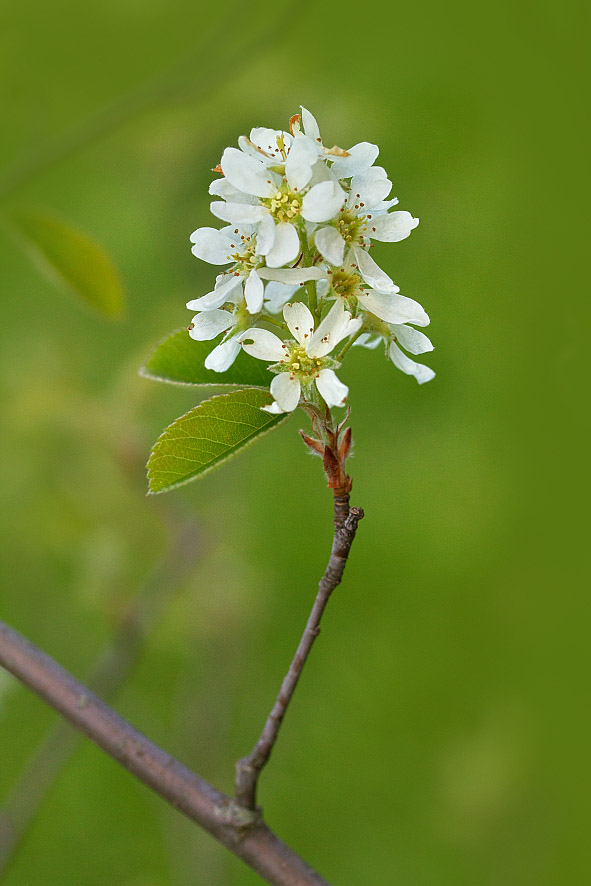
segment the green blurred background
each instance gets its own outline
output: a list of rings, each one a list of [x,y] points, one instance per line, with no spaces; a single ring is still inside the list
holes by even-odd
[[[326,144],[376,141],[402,207],[422,219],[410,240],[376,248],[376,255],[404,292],[430,312],[436,380],[420,388],[375,353],[355,349],[342,374],[351,387],[354,497],[367,515],[262,784],[260,798],[270,825],[334,884],[389,886],[568,886],[588,882],[584,821],[588,815],[587,636],[587,388],[583,380],[583,340],[587,317],[584,60],[587,12],[550,3],[444,4],[209,4],[106,0],[100,4],[5,0],[0,11],[1,187],[4,214],[38,205],[59,213],[106,245],[120,268],[128,293],[128,313],[119,325],[93,316],[39,275],[7,231],[0,240],[2,310],[0,371],[1,615],[84,680],[143,582],[175,589],[114,705],[125,717],[222,789],[231,790],[234,760],[251,749],[301,632],[331,541],[331,505],[319,462],[307,456],[296,430],[306,422],[299,415],[222,469],[167,497],[145,498],[144,465],[150,446],[165,425],[196,403],[196,394],[139,378],[136,370],[157,339],[191,319],[183,303],[207,291],[215,271],[190,256],[188,235],[209,223],[207,184],[223,148],[253,125],[284,126],[302,102],[318,117]],[[261,880],[86,742],[75,751],[4,875],[6,885],[236,886]],[[9,793],[55,717],[39,700],[0,673],[0,800]],[[165,555],[169,539],[187,519],[197,521],[188,580]]]

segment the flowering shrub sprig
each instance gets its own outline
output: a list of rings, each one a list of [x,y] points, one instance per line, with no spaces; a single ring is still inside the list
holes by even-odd
[[[376,349],[382,342],[387,358],[421,384],[431,379],[435,372],[410,357],[433,350],[430,340],[419,328],[429,325],[429,316],[418,302],[405,296],[370,254],[374,241],[395,243],[409,236],[419,222],[407,210],[399,210],[385,169],[375,165],[380,148],[364,141],[348,149],[324,146],[316,119],[304,108],[290,120],[289,131],[257,127],[224,150],[210,189],[212,214],[227,224],[221,227],[201,226],[190,235],[194,256],[221,269],[212,290],[186,303],[194,313],[185,339],[178,333],[163,342],[143,370],[146,375],[172,382],[261,388],[261,375],[273,400],[242,391],[209,400],[215,409],[198,407],[188,415],[196,419],[228,409],[259,434],[300,406],[309,415],[319,440],[303,436],[310,448],[340,464],[332,485],[344,480],[344,423],[333,420],[330,409],[345,406],[349,390],[336,374],[352,345]],[[192,444],[187,442],[187,415],[167,429],[154,448],[149,466],[152,492],[183,482],[225,459],[255,434],[225,440],[222,452],[209,455],[212,425],[191,424]],[[268,414],[267,424],[247,418],[247,402]],[[196,461],[197,439],[202,440]],[[266,367],[252,368],[260,360]]]
[[[325,357],[346,336],[356,337],[356,344],[371,346],[383,339],[387,354],[397,367],[423,383],[435,375],[430,369],[411,360],[402,349],[416,355],[433,349],[430,340],[412,326],[426,327],[430,320],[420,304],[399,294],[399,289],[370,256],[371,241],[394,242],[407,238],[419,222],[408,211],[392,210],[399,200],[389,197],[392,186],[383,167],[373,166],[380,149],[364,141],[347,151],[323,146],[317,122],[305,108],[290,121],[290,132],[257,128],[239,139],[239,148],[227,147],[216,170],[221,174],[210,186],[212,213],[230,224],[218,231],[210,227],[198,228],[191,236],[193,254],[209,263],[231,265],[218,277],[213,292],[189,302],[188,307],[199,312],[192,319],[189,335],[199,341],[224,337],[204,361],[207,368],[226,371],[241,349],[270,363],[269,370],[277,374],[271,386],[274,412],[291,412],[300,402],[316,396],[311,380],[317,378],[316,390],[329,406],[344,405],[348,389],[333,376],[340,360],[333,356],[329,367]],[[298,338],[298,327],[289,321],[284,309],[284,322],[276,317],[288,300],[294,301],[289,315],[302,317],[306,304],[312,330],[322,319],[324,340],[322,349],[325,362],[296,359],[304,345],[311,346]],[[284,329],[284,343],[273,333],[273,344],[265,331],[270,324]],[[338,313],[330,307],[336,300],[345,310]]]

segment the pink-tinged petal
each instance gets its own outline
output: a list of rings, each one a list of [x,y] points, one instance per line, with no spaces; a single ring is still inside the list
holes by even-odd
[[[391,327],[397,340],[404,349],[415,355],[433,351],[433,346],[429,338],[423,333],[410,326],[396,324]]]
[[[333,218],[344,204],[346,197],[345,193],[337,182],[329,180],[315,185],[304,196],[301,213],[305,220],[312,222],[325,222]]]
[[[362,142],[349,149],[347,157],[337,158],[333,161],[332,169],[338,178],[345,178],[361,174],[369,169],[373,164],[379,154],[379,150],[378,146],[367,142]]]
[[[256,251],[257,255],[266,256],[272,248],[275,240],[276,227],[273,217],[266,213],[260,223],[256,235]]]
[[[430,321],[428,316],[420,304],[413,300],[396,293],[389,294],[374,292],[366,292],[358,296],[359,303],[363,310],[368,311],[386,322],[398,325],[407,323],[411,323],[420,326],[427,326]]]
[[[299,379],[293,377],[287,372],[281,372],[273,378],[270,387],[271,393],[283,412],[290,412],[296,409],[299,402],[301,391],[301,387]]]
[[[232,186],[244,193],[262,198],[271,197],[275,192],[276,188],[273,182],[272,173],[259,161],[235,148],[230,147],[225,149],[221,162],[221,167],[225,176]]]
[[[194,255],[200,259],[212,264],[222,265],[233,261],[231,253],[235,252],[239,242],[235,242],[229,237],[225,231],[220,231],[211,227],[202,227],[191,233],[190,240],[193,244],[191,250]]]
[[[215,201],[210,204],[210,210],[214,216],[232,224],[255,224],[261,221],[268,212],[263,206],[244,203],[235,203],[219,201]]]
[[[295,137],[285,163],[285,172],[290,188],[294,191],[300,191],[309,183],[312,177],[313,167],[317,160],[318,156],[317,147],[311,139],[304,135],[300,135]]]
[[[190,337],[198,341],[203,341],[210,340],[235,325],[235,317],[230,313],[223,310],[210,310],[197,314],[192,320],[192,327],[189,331]]]
[[[218,372],[225,372],[234,362],[241,348],[240,343],[234,338],[220,344],[209,353],[204,362],[204,368]]]
[[[285,356],[286,351],[281,340],[275,335],[267,330],[259,328],[251,328],[242,333],[239,338],[240,343],[246,352],[252,356],[266,361],[275,363],[283,360]]]
[[[366,283],[380,292],[385,293],[394,293],[399,291],[399,287],[396,286],[388,275],[382,270],[368,253],[359,246],[352,246],[352,252],[361,274]]]
[[[419,219],[415,218],[407,211],[397,211],[387,214],[378,216],[368,221],[368,232],[371,238],[384,242],[398,242],[408,237],[413,229],[419,224]]]
[[[318,144],[320,147],[322,143],[320,132],[318,124],[314,116],[305,108],[301,105],[302,117],[302,122],[305,134]]]
[[[422,384],[430,380],[435,376],[435,372],[427,366],[416,363],[406,356],[395,343],[390,344],[389,354],[390,358],[394,364],[405,373],[414,376],[418,383]]]
[[[306,345],[310,340],[314,331],[314,320],[310,311],[306,305],[301,302],[287,303],[283,309],[283,315],[289,329],[296,340],[302,345]]]
[[[316,379],[316,385],[319,392],[329,407],[338,406],[344,406],[348,395],[348,387],[339,380],[333,370],[329,369],[322,369]]]
[[[281,222],[276,226],[275,235],[273,246],[266,255],[266,262],[267,266],[273,268],[279,268],[294,261],[297,257],[300,251],[300,243],[298,234],[295,228],[291,223],[285,222]]]
[[[262,279],[273,281],[280,282],[290,285],[299,285],[311,280],[320,280],[327,279],[327,273],[326,269],[315,267],[305,267],[303,268],[280,268],[276,269],[268,268],[260,268],[258,272]]]
[[[248,312],[252,314],[256,314],[262,311],[264,291],[264,285],[257,273],[257,271],[253,269],[250,273],[245,283],[244,292],[245,299]]]
[[[316,247],[323,257],[333,265],[338,266],[342,265],[344,256],[345,242],[339,232],[333,227],[328,226],[320,229],[314,234],[314,242]]]

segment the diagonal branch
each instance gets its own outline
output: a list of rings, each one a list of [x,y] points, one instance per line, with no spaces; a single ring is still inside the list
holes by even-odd
[[[314,642],[320,631],[320,620],[330,596],[341,580],[359,520],[364,516],[363,509],[349,506],[349,492],[342,487],[334,490],[334,535],[330,558],[325,572],[319,584],[319,589],[299,645],[260,737],[251,753],[237,762],[236,767],[235,796],[237,803],[249,810],[256,810],[256,792],[259,777],[270,756],[278,735],[280,727],[306,661]]]
[[[181,522],[177,519],[174,524],[170,543],[161,560],[122,616],[111,642],[97,659],[88,681],[89,688],[109,702],[124,683],[139,658],[145,642],[164,610],[194,569],[196,559],[200,554],[200,542],[197,524],[192,521]],[[47,794],[67,763],[82,736],[71,728],[67,721],[59,719],[38,748],[0,809],[0,879]]]
[[[228,797],[210,785],[138,731],[53,660],[16,631],[0,621],[0,664],[54,708],[117,761],[149,787],[203,828],[244,861],[272,886],[328,886],[327,882],[267,827],[259,815],[239,807]]]

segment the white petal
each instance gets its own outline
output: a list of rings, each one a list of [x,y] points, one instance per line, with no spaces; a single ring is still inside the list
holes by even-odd
[[[430,380],[435,376],[435,372],[428,367],[413,361],[405,355],[395,343],[392,343],[389,350],[389,356],[393,363],[400,369],[407,374],[414,376],[419,384],[425,383]]]
[[[289,149],[293,140],[291,135],[284,131],[271,129],[264,127],[254,127],[250,133],[250,140],[266,153],[274,155],[275,162],[282,163],[282,157],[277,140],[282,138],[286,149]]]
[[[388,323],[398,324],[412,323],[419,326],[427,326],[430,321],[428,316],[420,304],[413,300],[396,293],[365,292],[357,297],[362,308]]]
[[[332,219],[343,205],[345,201],[345,193],[337,182],[328,180],[315,185],[304,195],[301,214],[309,222],[323,222]]]
[[[232,254],[236,249],[232,249],[232,245],[237,246],[226,233],[210,227],[203,227],[198,229],[191,234],[190,239],[193,244],[191,251],[197,257],[209,263],[213,264],[222,265],[232,261]]]
[[[271,392],[283,412],[292,412],[297,406],[300,398],[301,388],[299,379],[290,376],[288,372],[281,372],[273,378],[270,387]]]
[[[258,227],[256,237],[256,251],[257,255],[266,256],[273,246],[275,238],[276,228],[273,217],[268,212],[262,219]]]
[[[244,293],[247,309],[249,313],[254,314],[259,313],[263,307],[264,286],[262,281],[254,268],[250,273],[246,281],[244,289]]]
[[[300,135],[295,137],[285,163],[285,172],[290,188],[294,191],[302,190],[310,181],[312,177],[312,169],[318,158],[318,153],[316,145],[310,138],[305,135]]]
[[[257,328],[252,328],[247,330],[240,335],[239,340],[247,353],[259,359],[265,360],[273,363],[282,361],[285,356],[286,351],[281,340],[274,334],[268,330]]]
[[[372,337],[371,333],[364,333],[358,337],[352,346],[361,346],[373,350],[378,347],[378,346],[383,339],[379,336]]]
[[[230,340],[223,342],[216,347],[209,353],[204,362],[204,368],[218,372],[225,372],[234,362],[241,348],[240,344],[234,337]]]
[[[410,326],[394,324],[392,328],[397,340],[405,349],[414,355],[425,353],[433,350],[433,345],[426,335]]]
[[[349,156],[342,158],[336,158],[333,163],[332,169],[338,178],[345,178],[363,173],[371,167],[377,158],[379,151],[378,146],[367,142],[362,142],[350,148],[348,152]]]
[[[300,250],[300,243],[297,231],[291,223],[285,222],[281,222],[276,226],[275,235],[273,246],[267,254],[266,259],[267,266],[273,268],[278,268],[290,263],[296,259]]]
[[[306,136],[311,138],[321,146],[321,138],[318,124],[314,116],[305,108],[301,105],[302,117],[302,122]]]
[[[219,201],[215,201],[210,204],[210,210],[212,214],[221,219],[232,224],[254,224],[261,221],[268,212],[263,206],[246,203],[238,203]]]
[[[281,282],[293,285],[298,285],[311,280],[320,280],[328,278],[326,269],[315,267],[305,267],[303,268],[292,268],[282,269],[260,268],[258,272],[260,277],[266,280]]]
[[[296,340],[302,345],[306,345],[310,340],[314,331],[314,320],[310,311],[306,305],[301,302],[295,302],[290,304],[286,304],[283,310],[283,315],[289,329]]]
[[[239,146],[243,153],[255,158],[259,162],[266,166],[275,164],[277,162],[275,157],[264,151],[252,141],[244,136],[240,136],[238,140]]]
[[[353,320],[350,313],[345,310],[342,300],[338,299],[317,328],[307,348],[307,352],[310,356],[321,357],[329,353],[342,339],[358,330],[362,322],[360,318]]]
[[[220,165],[225,176],[232,186],[245,193],[264,198],[272,196],[276,189],[273,183],[272,175],[261,162],[235,148],[229,147],[224,150]]]
[[[189,301],[186,306],[192,310],[196,310],[205,311],[221,307],[226,301],[230,300],[234,289],[243,285],[243,276],[223,275],[220,279],[224,282],[220,284],[216,283],[215,289],[200,298]]]
[[[343,262],[345,242],[337,230],[332,227],[328,226],[320,229],[315,233],[314,238],[315,246],[324,258],[333,265],[340,266]]]
[[[371,238],[386,242],[398,242],[408,237],[413,229],[419,224],[419,220],[415,218],[407,211],[396,211],[391,213],[373,218],[368,222],[368,228]]]
[[[352,252],[357,263],[361,274],[366,283],[380,292],[387,293],[394,293],[399,291],[399,287],[396,286],[391,279],[377,264],[365,250],[358,246],[353,246]]]
[[[271,414],[282,414],[284,412],[276,401],[275,401],[269,405],[262,406],[261,409]]]
[[[278,313],[300,287],[297,285],[288,285],[278,282],[268,282],[265,288],[264,301],[265,308],[271,313]]]
[[[213,181],[209,187],[209,193],[213,196],[223,197],[222,198],[231,202],[246,202],[251,203],[257,200],[252,195],[247,195],[235,189],[225,177],[222,177]]]
[[[198,341],[210,340],[216,337],[217,335],[235,325],[235,318],[231,313],[221,310],[210,310],[197,314],[192,320],[192,327],[189,332],[190,337]]]
[[[329,407],[336,406],[344,406],[348,395],[348,387],[339,380],[333,370],[329,369],[322,369],[316,379],[316,385],[321,395]]]
[[[363,210],[366,212],[370,210],[377,204],[386,199],[392,187],[392,183],[388,179],[386,171],[381,167],[372,167],[365,172],[354,176],[351,181],[351,188],[349,204],[354,197],[354,203],[364,203]]]

